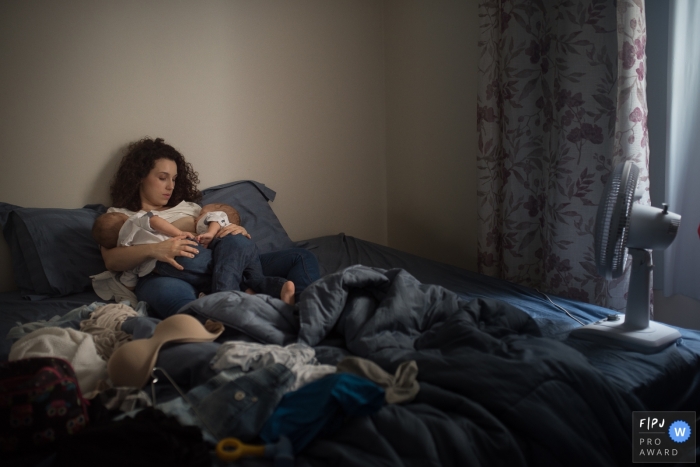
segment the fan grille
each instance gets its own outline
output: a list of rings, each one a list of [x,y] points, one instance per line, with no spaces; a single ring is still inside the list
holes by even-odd
[[[595,244],[596,264],[599,274],[608,279],[619,277],[623,272],[627,256],[627,250],[626,245],[629,232],[630,217],[634,195],[638,180],[639,170],[633,163],[627,161],[616,166],[607,182],[597,211]]]

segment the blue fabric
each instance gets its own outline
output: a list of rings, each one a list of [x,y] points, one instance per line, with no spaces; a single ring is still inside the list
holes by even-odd
[[[225,329],[219,339],[226,340],[241,340],[285,346],[296,342],[299,331],[299,321],[295,306],[291,306],[282,301],[263,294],[250,295],[244,292],[222,292],[211,294],[190,302],[177,312],[194,316],[202,323],[209,319],[225,324]]]
[[[25,208],[5,203],[0,203],[0,222],[3,228],[3,233],[9,245],[15,281],[24,298],[34,300],[63,296],[83,291],[91,285],[90,275],[98,274],[106,269],[97,243],[92,239],[91,230],[94,220],[106,209],[101,205],[90,205],[80,209],[38,208]]]
[[[102,300],[92,291],[88,291],[62,298],[49,298],[45,300],[29,302],[24,298],[19,290],[10,292],[0,293],[0,361],[6,360],[14,340],[4,338],[11,328],[19,326],[23,323],[36,322],[43,320],[48,320],[55,316],[62,316],[77,308]]]
[[[375,413],[383,406],[385,395],[384,389],[371,381],[352,374],[340,373],[327,376],[302,387],[298,390],[285,395],[275,411],[262,428],[259,436],[267,443],[273,443],[283,436],[287,436],[293,444],[295,453],[300,451],[317,436],[330,434],[338,428],[346,416],[365,416]]]
[[[156,366],[165,370],[182,390],[186,391],[206,381],[215,375],[215,371],[210,368],[209,363],[215,356],[221,344],[217,342],[197,342],[193,343],[173,343],[165,346],[159,350]],[[178,395],[175,389],[166,378],[162,378],[156,373],[159,378],[156,388],[157,400],[162,402]]]
[[[180,279],[153,274],[140,278],[135,291],[138,300],[148,302],[158,317],[165,318],[174,314],[184,306],[197,299],[198,292],[196,287]],[[260,254],[259,258],[264,276],[282,277],[294,282],[296,300],[306,287],[319,278],[319,267],[315,254],[305,249],[297,248]],[[231,242],[242,242],[240,235],[226,237],[236,237]],[[228,252],[235,258],[235,248]],[[218,260],[223,264],[227,264],[227,260]]]
[[[139,301],[146,301],[150,306],[154,314],[158,317],[163,319],[176,313],[180,308],[197,299],[198,292],[194,286],[180,279],[151,274],[140,278],[134,291]]]
[[[145,339],[150,338],[153,334],[157,325],[161,321],[160,319],[147,316],[134,316],[126,319],[121,325],[120,329],[125,332],[132,335],[133,339]]]
[[[302,248],[288,248],[288,249],[260,254],[260,262],[265,276],[285,277],[290,280],[295,284],[295,301],[298,302],[301,294],[309,285],[320,278],[320,269],[318,261],[315,255],[311,252]]]
[[[276,192],[259,182],[245,180],[228,183],[209,188],[202,191],[202,205],[213,203],[223,203],[234,207],[239,212],[241,219],[241,225],[244,226],[262,253],[295,247],[293,243],[270,206],[269,201],[275,200]]]
[[[28,323],[11,328],[5,338],[12,340],[17,340],[34,331],[40,329],[47,327],[55,327],[79,329],[81,321],[88,319],[93,311],[106,304],[98,301],[91,304],[82,306],[72,310],[62,316],[56,315],[48,320],[42,320]]]
[[[250,287],[255,293],[263,293],[278,298],[286,279],[279,277],[269,277],[264,275],[257,247],[254,242],[242,235],[228,235],[222,238],[217,238],[212,241],[207,249],[199,244],[196,248],[200,252],[192,258],[181,256],[175,259],[185,270],[180,270],[168,263],[158,261],[154,270],[159,275],[181,279],[189,283],[202,292],[209,293],[224,291],[238,291]]]
[[[285,366],[278,363],[245,374],[238,369],[224,370],[204,383],[193,388],[186,395],[189,403],[180,397],[156,407],[168,414],[176,416],[183,425],[195,425],[214,436],[210,439],[215,442],[225,437],[235,437],[244,442],[251,442],[257,437],[262,426],[272,413],[284,394],[294,382],[294,374]]]

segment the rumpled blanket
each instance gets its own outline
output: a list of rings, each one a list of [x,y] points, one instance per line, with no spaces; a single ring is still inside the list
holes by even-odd
[[[630,463],[631,411],[644,409],[637,399],[609,382],[582,354],[562,342],[541,336],[538,326],[526,313],[504,302],[491,299],[465,300],[441,286],[422,284],[402,269],[385,270],[360,266],[352,266],[312,283],[301,295],[298,305],[293,308],[276,299],[233,292],[217,292],[189,304],[179,311],[218,320],[239,335],[264,343],[285,345],[297,342],[313,346],[324,344],[324,339],[340,340],[350,353],[372,361],[392,375],[403,361],[415,360],[420,390],[412,403],[386,406],[373,415],[347,421],[333,437],[309,445],[304,452],[314,461],[336,465],[446,465],[617,465]],[[298,465],[307,465],[301,454]]]

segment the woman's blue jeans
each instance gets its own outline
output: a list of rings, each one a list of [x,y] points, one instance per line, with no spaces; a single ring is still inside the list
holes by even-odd
[[[198,291],[196,287],[182,279],[154,274],[141,277],[136,287],[135,292],[139,301],[146,301],[154,311],[157,316],[163,319],[174,314],[185,305],[196,299],[198,295]],[[317,259],[313,253],[303,248],[293,248],[260,254],[259,257],[264,275],[282,277],[292,281],[295,285],[295,300],[298,301],[300,293],[309,285],[320,277],[320,270]],[[241,235],[229,235],[221,239],[231,243],[235,248],[228,249],[232,257],[227,259],[221,259],[222,264],[234,265],[230,272],[238,277],[243,277],[242,262],[236,258],[240,253],[240,247],[246,252],[254,242]],[[185,266],[189,258],[178,256],[177,261]]]
[[[263,271],[259,252],[255,243],[240,235],[229,235],[222,238],[217,238],[212,241],[207,248],[200,245],[196,247],[199,252],[194,258],[184,257],[178,257],[177,261],[184,269],[180,270],[168,263],[158,261],[153,272],[159,275],[181,279],[193,285],[199,292],[212,293],[224,291],[237,291],[249,288],[257,293],[261,293],[280,298],[281,289],[288,279],[282,277],[266,276]]]

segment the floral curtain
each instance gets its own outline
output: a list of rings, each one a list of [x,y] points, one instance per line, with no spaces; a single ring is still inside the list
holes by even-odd
[[[648,204],[648,150],[645,60],[646,31],[643,0],[492,0],[480,2],[480,16],[478,114],[478,266],[480,272],[539,289],[546,292],[624,311],[629,274],[608,282],[597,274],[594,257],[595,216],[603,187],[614,166],[625,160],[632,160],[640,167],[640,186],[645,194],[641,201]]]

